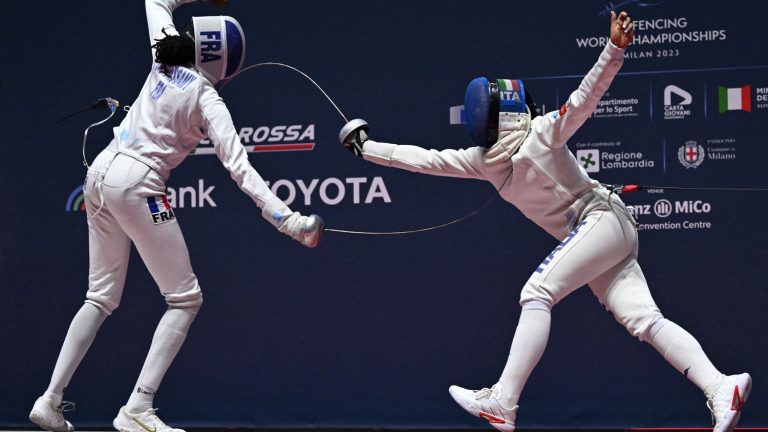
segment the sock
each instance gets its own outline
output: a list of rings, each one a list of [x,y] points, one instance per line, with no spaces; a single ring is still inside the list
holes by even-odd
[[[188,330],[196,316],[199,306],[187,308],[179,308],[169,307],[162,317],[154,334],[151,346],[135,388],[126,405],[126,411],[133,413],[138,413],[152,408],[155,393],[168,369],[185,340]]]
[[[61,403],[62,402],[63,394],[56,394],[49,391],[47,391],[43,394],[43,398],[48,400],[50,403],[50,405],[54,407],[58,407]]]
[[[49,386],[44,395],[58,406],[61,402],[65,388],[69,383],[73,375],[92,343],[107,314],[93,304],[85,303],[76,314],[71,323],[55,366]]]
[[[651,327],[651,339],[650,344],[677,370],[685,376],[704,392],[706,396],[710,397],[723,381],[724,375],[718,371],[707,357],[699,343],[692,335],[676,324],[663,318],[654,323]]]
[[[499,381],[502,385],[502,395],[499,402],[506,409],[512,409],[517,404],[521,393],[530,375],[542,356],[548,340],[551,322],[550,306],[543,302],[533,301],[524,304],[513,340],[508,359]]]

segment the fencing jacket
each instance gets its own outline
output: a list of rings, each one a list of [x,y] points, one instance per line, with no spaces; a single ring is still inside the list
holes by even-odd
[[[216,154],[239,187],[262,208],[270,201],[270,212],[290,213],[286,206],[277,199],[248,161],[247,154],[240,141],[228,109],[212,84],[194,69],[179,66],[167,67],[154,62],[152,68],[137,98],[119,127],[114,128],[114,139],[107,149],[128,155],[148,165],[167,180],[171,171],[182,162],[201,140],[208,137],[214,146]],[[172,11],[178,6],[193,0],[146,0],[146,8],[151,44],[168,34],[178,34],[172,22]]]
[[[528,218],[558,239],[564,239],[575,224],[592,208],[613,199],[597,181],[591,179],[566,146],[566,142],[592,114],[623,63],[625,51],[609,42],[592,68],[561,109],[533,119],[529,133],[515,154],[501,163],[488,164],[487,150],[481,146],[464,149],[430,150],[415,146],[382,143],[369,140],[365,142],[363,155],[366,160],[379,164],[427,174],[487,180],[496,187],[503,198],[514,205]],[[513,139],[510,134],[499,139],[501,145],[505,139]]]

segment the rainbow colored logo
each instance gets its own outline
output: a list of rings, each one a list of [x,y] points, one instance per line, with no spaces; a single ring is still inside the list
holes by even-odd
[[[67,200],[66,204],[65,211],[70,212],[77,212],[86,211],[85,201],[84,200],[83,187],[84,186],[80,185],[72,191]]]

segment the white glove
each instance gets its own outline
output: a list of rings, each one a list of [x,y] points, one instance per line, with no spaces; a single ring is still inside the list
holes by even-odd
[[[317,215],[303,216],[298,212],[294,212],[279,224],[278,229],[282,233],[286,234],[306,247],[313,248],[319,244],[324,228],[324,221]]]

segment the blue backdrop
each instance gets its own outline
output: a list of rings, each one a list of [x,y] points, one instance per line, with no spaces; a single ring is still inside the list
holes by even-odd
[[[558,243],[500,199],[469,221],[430,233],[389,237],[363,237],[328,233],[319,248],[310,251],[273,230],[204,145],[174,172],[168,185],[206,301],[156,400],[167,422],[185,426],[308,427],[487,427],[456,406],[446,391],[452,383],[475,389],[493,384],[503,368],[519,314],[519,290],[539,261]],[[55,126],[51,121],[106,95],[130,105],[150,69],[150,56],[143,2],[4,2],[0,112],[3,126],[1,252],[0,427],[29,426],[26,416],[35,398],[44,391],[69,323],[85,297],[88,257],[86,223],[78,189],[85,175],[80,153],[83,128],[105,114],[92,111]],[[470,146],[470,139],[455,121],[467,82],[477,76],[520,78],[546,111],[558,108],[596,60],[609,29],[606,0],[532,2],[408,0],[234,1],[224,13],[237,17],[248,36],[248,64],[277,60],[303,69],[325,88],[348,117],[365,117],[375,139],[442,149]],[[618,1],[638,22],[635,45],[598,111],[570,141],[570,147],[597,180],[661,186],[768,187],[763,168],[768,154],[768,51],[763,47],[767,1]],[[718,368],[727,373],[751,372],[756,385],[742,418],[742,426],[768,426],[766,281],[767,193],[653,190],[626,196],[642,223],[640,260],[661,311],[696,336]],[[320,213],[330,228],[373,230],[412,229],[445,222],[475,210],[495,193],[488,183],[424,176],[382,168],[356,159],[337,143],[342,119],[312,85],[287,69],[265,68],[245,73],[222,90],[255,167],[295,211]],[[518,423],[522,427],[708,427],[710,419],[702,394],[648,345],[633,340],[583,288],[555,307],[550,342],[523,395]],[[133,256],[122,306],[108,319],[66,392],[79,406],[69,417],[79,427],[108,425],[132,389],[165,303],[137,255]],[[221,13],[208,4],[196,3],[177,9],[176,24],[184,27],[192,15]],[[89,159],[110,141],[111,128],[103,126],[90,133]],[[304,151],[264,151],[268,144],[282,150],[296,146]]]

